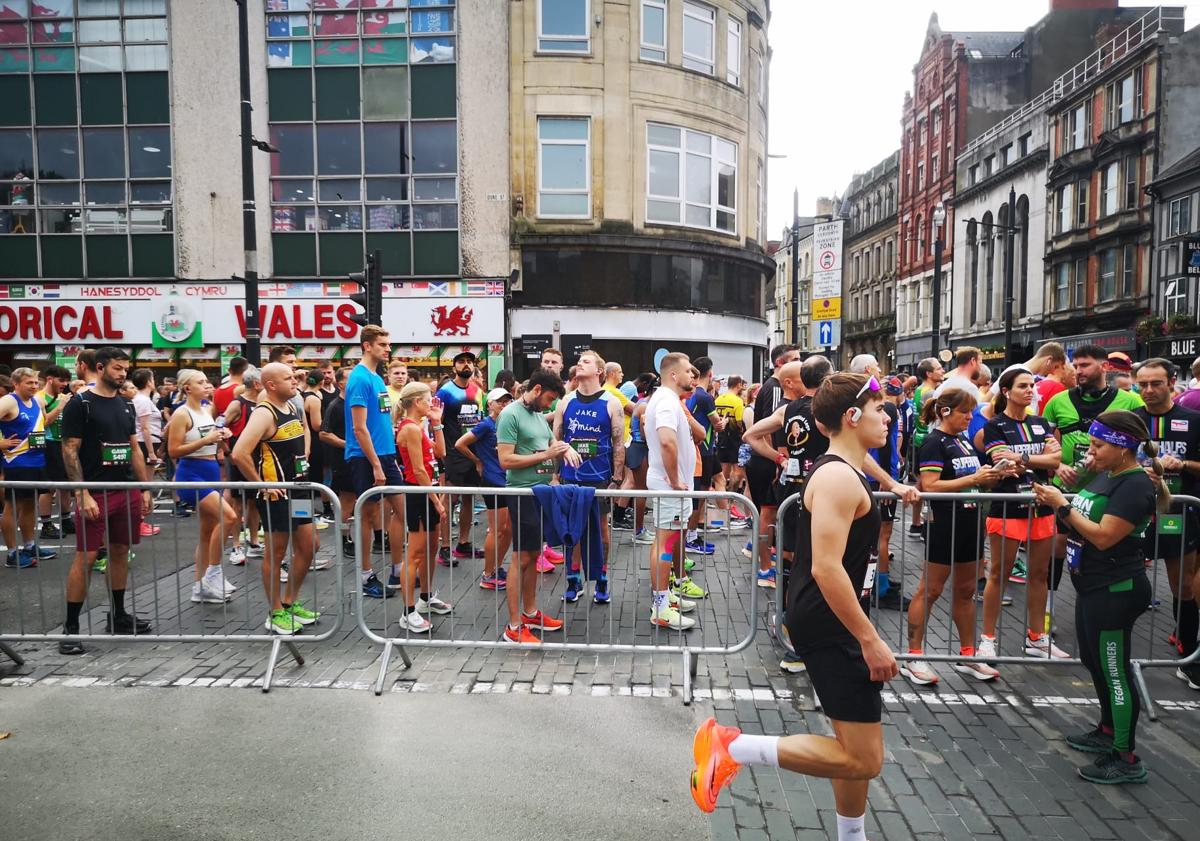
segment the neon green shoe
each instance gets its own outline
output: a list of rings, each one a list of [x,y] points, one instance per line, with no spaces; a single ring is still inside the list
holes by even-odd
[[[265,624],[267,630],[279,635],[293,635],[300,632],[302,626],[296,620],[291,613],[286,610],[280,609],[271,612]]]
[[[293,620],[301,625],[308,625],[316,623],[320,617],[320,613],[306,609],[303,605],[303,601],[297,601],[285,609],[292,616]]]
[[[108,566],[108,560],[107,555],[98,555],[93,564],[92,571],[96,573],[103,574],[107,572]]]
[[[689,557],[684,559],[684,568],[686,572],[690,572],[696,567],[696,562],[691,558]]]
[[[688,577],[676,579],[672,579],[671,592],[678,596],[689,599],[702,599],[707,597],[708,593]]]

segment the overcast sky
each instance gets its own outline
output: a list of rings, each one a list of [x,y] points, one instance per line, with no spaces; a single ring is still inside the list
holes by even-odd
[[[771,238],[778,238],[783,228],[791,224],[793,188],[799,189],[801,215],[813,214],[817,197],[843,193],[853,174],[869,169],[899,147],[901,110],[905,91],[912,89],[912,66],[917,62],[931,12],[936,10],[943,31],[1020,31],[1040,19],[1049,8],[1049,0],[842,0],[773,0],[769,34],[773,50],[770,81],[770,154],[787,156],[769,161],[768,230]],[[1187,9],[1187,27],[1200,23],[1199,1]],[[1121,2],[1121,6],[1154,6],[1143,2]]]

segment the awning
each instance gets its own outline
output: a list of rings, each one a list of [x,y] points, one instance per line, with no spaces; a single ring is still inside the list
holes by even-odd
[[[304,346],[299,349],[297,355],[297,364],[302,367],[309,366],[322,362],[335,360],[339,358],[342,347],[335,345],[330,346]]]
[[[180,361],[203,362],[219,362],[219,348],[215,346],[202,348],[184,349],[180,356]]]
[[[351,360],[358,360],[362,359],[363,355],[361,344],[357,346],[352,346],[347,348],[340,358],[344,361]]]
[[[176,357],[176,350],[173,348],[154,348],[140,348],[135,353],[135,361],[141,366],[145,366],[173,364]]]
[[[14,353],[13,358],[13,362],[26,362],[33,363],[38,362],[45,363],[51,360],[52,354],[48,348],[41,351],[24,350]]]

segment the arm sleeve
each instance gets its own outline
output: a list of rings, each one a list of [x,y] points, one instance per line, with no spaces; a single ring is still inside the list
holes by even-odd
[[[1152,482],[1144,474],[1140,476],[1135,475],[1119,484],[1110,496],[1104,514],[1118,517],[1135,525],[1151,515],[1155,509],[1156,494]]]
[[[351,376],[347,383],[345,401],[345,406],[350,407],[354,406],[369,407],[371,403],[368,392],[370,383],[369,379],[365,378]]]
[[[923,443],[920,449],[918,458],[919,464],[919,472],[934,472],[941,473],[944,468],[943,455],[939,436],[930,435]]]
[[[515,418],[510,413],[502,413],[497,423],[496,437],[498,443],[510,444],[515,446],[518,442],[518,437],[519,429]]]
[[[659,404],[655,409],[652,421],[653,428],[658,429],[668,428],[674,430],[676,429],[676,417],[674,408],[669,401],[663,400]]]

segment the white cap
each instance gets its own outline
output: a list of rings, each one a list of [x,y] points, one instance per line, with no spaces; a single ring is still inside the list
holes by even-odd
[[[513,400],[513,395],[508,391],[506,389],[497,387],[492,389],[487,395],[487,402],[497,401],[506,397]]]

